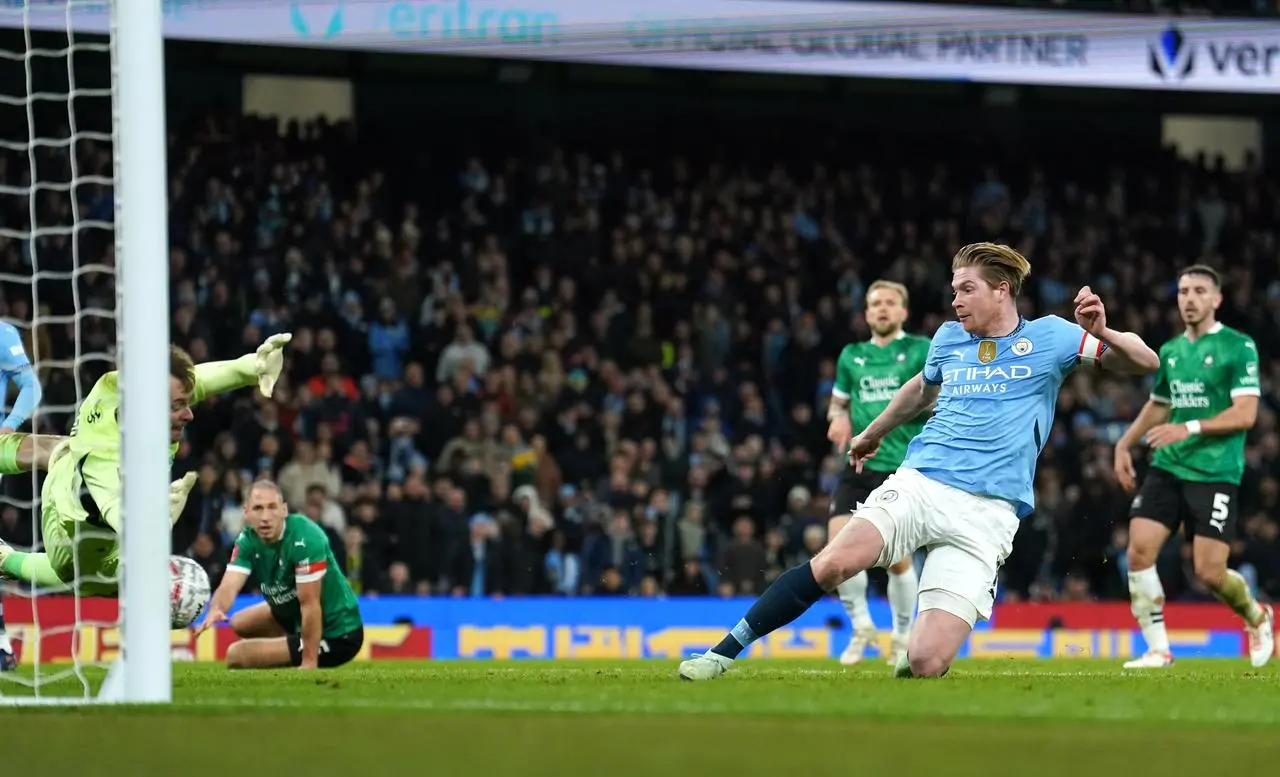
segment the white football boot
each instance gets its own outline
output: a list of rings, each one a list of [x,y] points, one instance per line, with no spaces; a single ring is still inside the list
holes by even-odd
[[[1170,651],[1149,651],[1140,656],[1127,662],[1122,666],[1126,669],[1137,669],[1166,668],[1172,666],[1173,662],[1173,657]]]
[[[843,665],[849,666],[854,665],[862,661],[867,647],[874,642],[877,636],[877,631],[874,625],[869,624],[861,626],[856,626],[847,646],[839,658],[839,662]]]
[[[1260,668],[1266,665],[1274,655],[1276,647],[1274,633],[1274,612],[1271,605],[1265,604],[1261,605],[1264,614],[1264,620],[1256,627],[1246,626],[1246,633],[1248,637],[1248,645],[1251,664],[1255,668]]]
[[[690,681],[700,681],[717,679],[724,674],[732,667],[734,660],[714,653],[709,650],[705,653],[695,656],[682,662],[679,666],[679,676],[681,680]]]

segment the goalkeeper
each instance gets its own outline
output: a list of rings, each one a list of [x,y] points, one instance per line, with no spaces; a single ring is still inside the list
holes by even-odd
[[[0,542],[0,576],[50,588],[74,585],[82,596],[115,596],[118,591],[119,539],[122,517],[120,509],[120,448],[118,372],[111,372],[100,378],[80,407],[70,437],[61,438],[47,460],[48,473],[41,492],[44,553],[21,553]],[[190,357],[178,346],[170,347],[170,462],[176,454],[184,428],[193,419],[192,404],[213,396],[256,384],[264,396],[270,396],[283,367],[283,349],[292,337],[288,333],[270,336],[255,352],[235,360],[194,365]],[[193,472],[170,485],[170,524],[178,519],[197,477]],[[27,444],[27,455],[19,464],[40,468],[46,463],[39,454],[49,437]],[[11,439],[0,439],[0,465],[6,461],[5,446],[15,446]]]

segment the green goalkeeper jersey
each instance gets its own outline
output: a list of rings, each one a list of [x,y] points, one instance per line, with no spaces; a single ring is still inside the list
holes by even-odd
[[[1160,368],[1156,371],[1151,400],[1170,406],[1170,423],[1178,424],[1211,418],[1230,407],[1235,396],[1260,396],[1259,363],[1255,342],[1249,336],[1218,322],[1205,334],[1193,342],[1183,334],[1165,343],[1160,350]],[[1245,467],[1245,431],[1227,435],[1196,435],[1156,451],[1151,464],[1185,481],[1240,483]]]
[[[118,455],[120,447],[119,415],[120,411],[119,373],[114,371],[101,376],[80,406],[71,431],[67,450],[78,459],[89,452]],[[197,403],[210,396],[252,385],[256,380],[252,355],[235,360],[200,364],[195,366],[195,387],[190,402]],[[178,443],[172,443],[169,450],[171,463],[176,456],[179,447]]]
[[[252,528],[246,526],[241,532],[234,546],[228,568],[254,575],[275,620],[290,634],[301,634],[301,612],[297,596],[297,584],[321,580],[320,604],[323,615],[323,637],[332,639],[363,628],[357,600],[332,551],[327,536],[321,528],[304,515],[291,514],[286,517],[284,531],[280,541],[273,543],[264,543]]]
[[[81,404],[71,430],[68,449],[70,453],[83,455],[92,451],[100,453],[113,452],[118,454],[120,445],[119,415],[120,411],[119,376],[118,372],[109,372],[101,377],[94,385],[89,394]],[[170,447],[170,461],[176,456],[178,446],[175,442]]]
[[[851,423],[855,434],[865,429],[888,405],[896,391],[905,383],[923,370],[930,343],[928,338],[900,333],[898,337],[883,346],[867,341],[847,345],[838,357],[832,396],[849,401]],[[875,455],[864,464],[864,469],[891,474],[901,465],[910,442],[921,430],[928,417],[926,413],[901,425],[886,436]]]

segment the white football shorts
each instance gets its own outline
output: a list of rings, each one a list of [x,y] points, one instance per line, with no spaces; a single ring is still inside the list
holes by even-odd
[[[919,610],[941,609],[965,620],[971,625],[991,617],[999,569],[1012,550],[1012,543],[1020,523],[1013,503],[1003,499],[975,495],[937,481],[905,466],[888,477],[853,513],[875,525],[885,543],[876,565],[886,567],[924,547],[928,551],[919,582]]]

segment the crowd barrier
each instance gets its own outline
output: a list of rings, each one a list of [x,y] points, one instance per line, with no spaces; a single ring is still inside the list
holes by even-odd
[[[387,596],[360,599],[367,637],[359,660],[434,659],[675,659],[714,645],[745,611],[751,600],[704,598],[639,599],[635,598],[531,598],[509,599],[431,598]],[[980,624],[961,653],[962,657],[1121,659],[1142,653],[1143,645],[1126,603],[997,605],[992,621]],[[9,596],[4,602],[9,635],[16,639],[21,663],[68,661],[76,652],[82,661],[108,661],[121,647],[115,600],[81,599],[78,619],[75,599],[54,595],[35,600]],[[1165,609],[1172,647],[1179,657],[1233,658],[1245,655],[1245,643],[1238,619],[1219,604],[1173,604]],[[823,601],[795,623],[758,641],[746,653],[751,658],[823,659],[839,656],[850,634],[838,601]],[[189,630],[173,631],[175,660],[219,661],[236,637],[222,626],[195,638]],[[890,617],[887,603],[873,599],[870,612],[882,629],[873,653],[888,649]],[[252,597],[240,597],[236,609],[262,601]],[[41,634],[38,660],[33,638]]]

